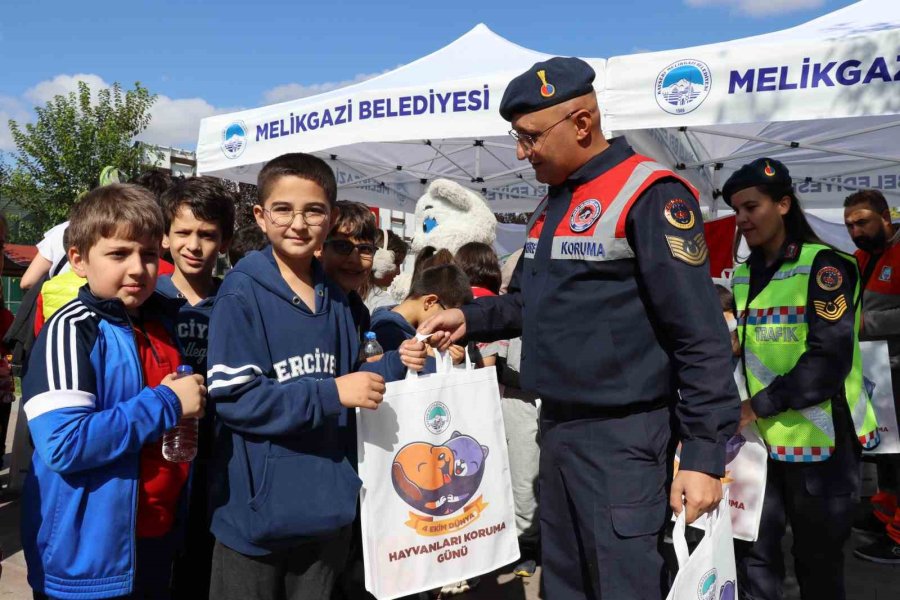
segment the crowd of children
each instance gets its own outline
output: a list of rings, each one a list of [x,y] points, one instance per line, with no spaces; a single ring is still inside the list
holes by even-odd
[[[490,246],[464,248],[455,256],[432,249],[419,253],[409,294],[400,304],[387,304],[384,291],[406,257],[402,239],[377,229],[373,215],[364,204],[339,200],[332,170],[319,158],[299,153],[280,156],[260,171],[254,217],[264,240],[237,231],[242,257],[222,280],[214,276],[220,255],[233,249],[236,198],[219,181],[204,177],[176,179],[156,195],[141,185],[113,183],[97,187],[77,202],[63,230],[66,268],[72,274],[58,290],[44,281],[53,309],[42,314],[23,377],[24,410],[36,452],[23,489],[22,541],[35,598],[296,598],[363,597],[362,584],[348,585],[360,560],[355,445],[355,409],[377,409],[388,381],[403,378],[408,370],[432,371],[431,349],[415,338],[416,326],[435,313],[500,290],[500,263]],[[190,416],[199,418],[199,449],[193,463],[171,462],[162,456],[162,434]],[[360,340],[372,329],[386,352],[378,360],[364,360]],[[492,365],[502,345],[470,349],[477,362]],[[170,255],[172,273],[159,275],[161,256]],[[371,316],[364,300],[386,303]],[[465,348],[452,348],[455,363],[464,361]],[[194,375],[177,376],[178,365],[190,365]]]

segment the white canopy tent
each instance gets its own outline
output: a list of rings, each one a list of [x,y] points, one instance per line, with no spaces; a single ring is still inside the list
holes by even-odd
[[[318,95],[284,103],[204,119],[201,124],[197,152],[199,173],[253,183],[260,168],[268,160],[286,152],[308,151],[328,160],[336,172],[342,198],[355,199],[384,208],[411,211],[428,181],[438,177],[450,178],[484,193],[494,212],[531,211],[547,189],[535,181],[529,164],[516,161],[514,141],[507,134],[510,125],[499,116],[498,106],[509,81],[534,63],[551,56],[515,45],[480,24],[460,38],[432,54],[367,81]],[[602,90],[605,61],[588,59],[597,71],[596,88]]]
[[[597,71],[595,86],[600,97],[605,133],[626,136],[636,149],[676,168],[701,191],[703,204],[715,209],[715,192],[735,169],[759,156],[774,156],[789,165],[806,208],[839,208],[845,195],[860,187],[878,187],[893,200],[900,196],[900,9],[898,0],[864,0],[799,26],[769,34],[692,48],[601,59],[587,59]],[[527,163],[517,161],[507,123],[498,116],[499,101],[510,79],[549,55],[525,49],[478,25],[453,43],[425,57],[365,82],[295,101],[203,119],[197,148],[198,172],[252,183],[264,162],[287,151],[309,151],[329,160],[337,174],[341,196],[386,208],[410,211],[428,180],[445,176],[484,193],[494,212],[530,211],[545,192]]]
[[[864,0],[799,26],[774,33],[706,46],[612,58],[608,60],[603,95],[604,127],[615,133],[626,133],[633,144],[657,155],[661,153],[685,172],[706,179],[708,189],[719,190],[728,176],[743,164],[761,156],[770,156],[787,163],[806,209],[840,208],[844,197],[858,188],[875,187],[883,190],[894,205],[900,195],[900,25],[900,3],[895,0]]]

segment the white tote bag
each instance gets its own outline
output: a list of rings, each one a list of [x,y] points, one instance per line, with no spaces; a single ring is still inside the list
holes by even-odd
[[[678,572],[666,600],[734,600],[738,599],[735,558],[731,527],[731,520],[728,513],[728,490],[716,510],[697,519],[702,522],[706,533],[692,554],[689,552],[685,536],[685,510],[676,519],[672,537],[679,568]]]
[[[435,588],[490,572],[519,558],[508,457],[495,369],[473,369],[470,362],[465,370],[454,370],[447,355],[437,357],[438,373],[424,376],[409,375],[405,380],[388,384],[384,400],[376,411],[360,410],[357,414],[359,473],[362,480],[361,517],[366,588],[380,600],[386,600]]]
[[[888,347],[886,341],[868,341],[860,343],[864,379],[864,383],[870,395],[877,420],[880,442],[874,449],[863,452],[868,455],[875,454],[900,454],[900,440],[898,436],[896,411],[894,401]]]

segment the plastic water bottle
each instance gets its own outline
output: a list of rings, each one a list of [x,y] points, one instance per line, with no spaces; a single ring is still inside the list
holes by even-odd
[[[162,445],[162,455],[168,461],[181,463],[193,461],[196,456],[198,449],[198,437],[199,427],[197,418],[182,418],[176,426],[164,433]],[[194,374],[190,365],[179,365],[176,371],[177,379]]]
[[[382,355],[384,351],[378,341],[375,333],[371,331],[365,332],[365,342],[363,348],[363,355],[365,360]]]

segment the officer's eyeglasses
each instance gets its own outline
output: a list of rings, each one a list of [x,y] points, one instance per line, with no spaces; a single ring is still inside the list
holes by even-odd
[[[377,245],[370,243],[355,243],[347,239],[336,238],[325,240],[325,246],[340,256],[349,256],[355,248],[362,257],[373,257],[377,249]]]
[[[514,129],[510,129],[508,132],[511,137],[527,151],[532,150],[540,139],[547,134],[558,125],[569,119],[578,112],[578,109],[567,114],[561,119],[537,134],[530,134],[518,132]]]
[[[274,225],[284,227],[292,224],[297,215],[300,215],[304,223],[309,226],[318,226],[323,224],[328,216],[328,211],[322,207],[307,207],[303,209],[295,211],[289,206],[277,206],[272,209],[264,209],[264,212],[268,214],[269,218]]]

